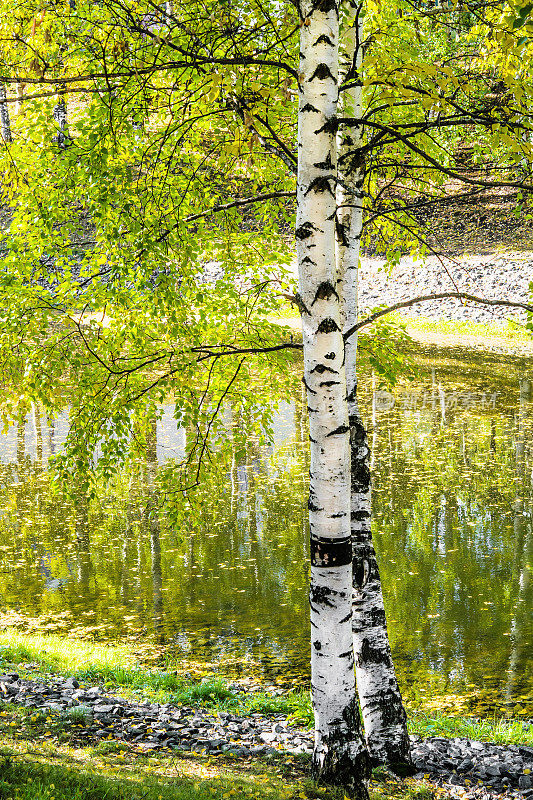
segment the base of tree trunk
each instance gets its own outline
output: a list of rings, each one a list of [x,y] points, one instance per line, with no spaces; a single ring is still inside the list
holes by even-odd
[[[312,768],[312,778],[318,782],[342,787],[348,792],[353,800],[368,800],[368,785],[371,773],[370,759],[366,750],[355,753],[350,746],[331,743],[327,748],[323,742],[321,747],[313,753]]]
[[[382,766],[386,767],[396,774],[403,777],[414,774],[417,770],[414,766],[411,757],[409,736],[404,733],[400,734],[396,737],[391,737],[389,732],[388,739],[367,737],[367,743],[372,767]]]

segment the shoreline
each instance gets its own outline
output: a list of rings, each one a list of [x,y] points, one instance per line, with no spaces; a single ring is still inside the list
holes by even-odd
[[[231,756],[240,759],[258,758],[269,760],[286,755],[299,757],[309,762],[313,745],[313,731],[294,724],[286,714],[234,713],[214,707],[210,708],[188,704],[158,703],[143,699],[133,700],[107,692],[98,686],[83,686],[74,678],[49,681],[21,677],[18,672],[6,672],[0,676],[1,707],[23,707],[37,724],[50,723],[49,727],[59,725],[63,731],[71,727],[78,745],[112,740],[133,745],[145,753],[161,751],[183,754],[195,753],[212,757]],[[424,737],[412,733],[411,740],[413,761],[416,771],[412,779],[424,779],[449,790],[456,789],[470,797],[505,795],[519,799],[533,797],[533,747],[522,744],[494,744],[461,737],[446,738],[442,736]]]

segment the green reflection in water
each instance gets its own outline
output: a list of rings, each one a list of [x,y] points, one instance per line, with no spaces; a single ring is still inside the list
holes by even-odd
[[[51,493],[46,463],[66,432],[66,414],[49,421],[37,410],[4,438],[0,471],[0,598],[3,621],[82,636],[150,643],[154,657],[176,656],[189,668],[223,669],[232,674],[253,674],[286,684],[304,684],[308,679],[309,627],[307,601],[307,435],[304,404],[299,393],[290,402],[282,403],[273,423],[275,445],[265,450],[248,434],[248,422],[226,409],[227,441],[213,454],[217,465],[195,493],[182,500],[180,528],[171,527],[154,493],[154,478],[159,464],[183,454],[188,431],[176,430],[170,406],[162,420],[148,432],[145,458],[125,470],[119,481],[89,506],[81,495],[74,505]],[[382,573],[394,655],[405,697],[418,705],[485,714],[506,711],[531,716],[532,563],[533,394],[525,362],[517,359],[420,351],[417,378],[399,384],[391,394],[378,390],[369,375],[361,383],[361,397],[373,449],[375,540]]]

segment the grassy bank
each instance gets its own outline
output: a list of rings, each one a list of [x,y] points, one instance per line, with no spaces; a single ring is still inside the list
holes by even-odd
[[[502,324],[492,323],[481,323],[456,320],[437,319],[422,316],[418,317],[403,317],[399,315],[390,315],[389,320],[406,323],[406,330],[409,336],[417,343],[423,345],[436,345],[442,347],[461,347],[484,351],[499,352],[503,354],[528,355],[533,354],[533,340],[529,331],[522,325],[512,322]]]
[[[408,317],[397,314],[391,314],[388,319],[398,322],[407,322],[408,328],[414,331],[428,331],[440,333],[447,335],[452,334],[460,336],[473,336],[491,339],[501,339],[507,342],[523,342],[532,343],[531,333],[522,325],[511,321],[504,323],[485,323],[457,320],[437,319],[423,316],[415,317]]]
[[[148,698],[158,702],[195,705],[242,714],[257,712],[265,714],[281,713],[289,715],[295,723],[307,726],[312,725],[312,714],[308,692],[287,692],[280,696],[260,691],[249,692],[239,691],[225,679],[214,675],[194,679],[182,673],[179,664],[168,662],[163,668],[155,669],[136,663],[135,656],[126,645],[109,645],[62,637],[58,635],[25,634],[15,629],[6,629],[0,633],[0,670],[16,669],[24,676],[50,678],[54,676],[74,677],[83,684],[98,684],[110,692],[117,691],[124,695]],[[504,719],[475,720],[463,717],[409,710],[409,732],[424,736],[464,737],[503,744],[525,744],[533,746],[533,726],[523,724],[520,720]]]

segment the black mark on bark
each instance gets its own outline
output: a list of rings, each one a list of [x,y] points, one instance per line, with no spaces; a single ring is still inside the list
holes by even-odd
[[[314,131],[315,135],[323,132],[328,133],[336,133],[338,125],[337,117],[333,116],[327,120],[322,127]]]
[[[330,154],[329,151],[325,160],[321,162],[316,162],[313,166],[318,169],[321,169],[328,170],[333,168],[333,165]]]
[[[306,389],[306,390],[312,394],[317,394],[317,392],[309,387],[305,378],[304,376],[302,379],[302,381],[303,383]]]
[[[314,605],[316,604],[329,606],[330,607],[334,607],[334,605],[329,598],[334,593],[329,587],[323,586],[310,586],[310,603]]]
[[[316,46],[323,43],[332,46],[334,45],[333,41],[325,34],[323,34],[318,37],[313,46]]]
[[[312,307],[317,301],[322,299],[327,300],[334,295],[338,301],[339,297],[338,294],[331,282],[327,281],[321,283],[318,287],[316,291],[315,296],[311,304]]]
[[[362,665],[370,663],[379,663],[390,664],[391,660],[390,655],[381,648],[372,648],[368,639],[364,638],[362,642],[361,650],[357,660],[358,665]]]
[[[323,13],[327,13],[332,10],[337,10],[337,6],[335,0],[315,0],[315,3],[313,5],[313,9],[319,11]]]
[[[340,539],[321,539],[311,536],[311,562],[314,566],[327,567],[343,566],[351,563],[352,555],[352,548],[350,538]]]
[[[326,435],[326,438],[332,436],[345,434],[350,429],[346,426],[341,425],[341,426],[330,432]]]
[[[334,320],[330,318],[325,318],[327,319],[322,320],[319,325],[317,329],[317,333],[331,333],[340,330],[337,324]]]
[[[335,198],[334,190],[331,185],[334,180],[333,176],[321,176],[312,180],[307,189],[305,193],[306,195],[312,191],[319,194],[323,193],[328,192]]]
[[[327,366],[322,364],[318,364],[309,372],[314,373],[322,374],[326,372],[329,372],[336,375],[337,371]]]
[[[366,559],[360,559],[354,558],[353,567],[353,578],[354,584],[358,589],[362,589],[368,581],[370,573],[370,562]]]
[[[337,81],[331,72],[327,64],[322,63],[318,64],[313,74],[309,79],[309,82],[315,79],[322,80],[331,79],[336,85]]]
[[[340,243],[344,246],[348,246],[348,238],[347,234],[348,226],[344,224],[337,219],[336,222],[336,229],[337,237]]]
[[[305,222],[295,230],[295,234],[296,238],[300,240],[304,240],[312,236],[313,231],[319,230],[310,222]]]

